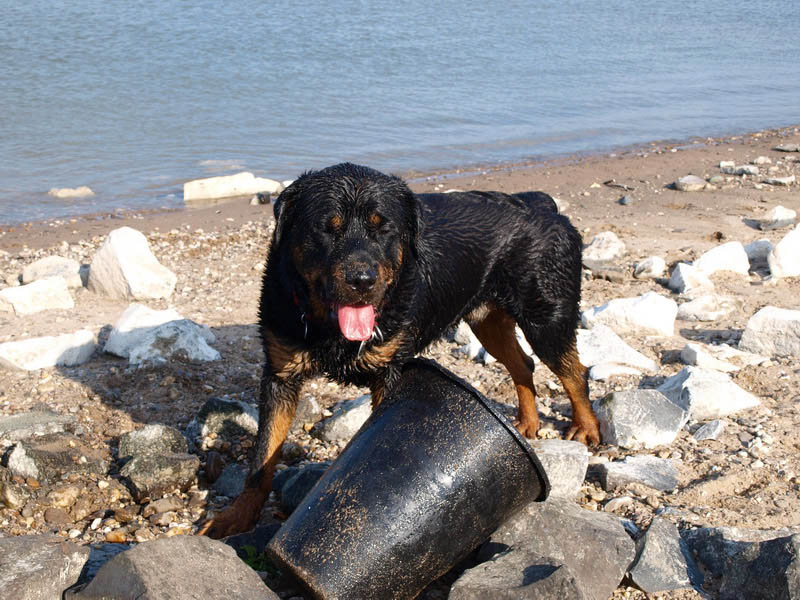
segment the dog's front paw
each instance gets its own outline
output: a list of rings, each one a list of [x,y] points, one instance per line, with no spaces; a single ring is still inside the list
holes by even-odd
[[[515,420],[513,424],[519,433],[525,437],[531,439],[536,439],[539,426],[538,420],[534,421]]]
[[[578,419],[574,420],[566,435],[566,439],[578,441],[590,447],[597,446],[601,443],[601,437],[596,419],[592,418],[590,419]]]
[[[245,532],[254,528],[259,516],[266,497],[259,489],[247,489],[235,500],[233,505],[220,514],[213,517],[204,522],[198,531],[198,535],[203,535],[217,539]]]

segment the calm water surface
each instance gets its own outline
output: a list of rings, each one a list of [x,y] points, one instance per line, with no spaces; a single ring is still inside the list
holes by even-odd
[[[556,154],[589,151],[658,139],[733,133],[800,122],[800,46],[797,42],[800,2],[618,0],[614,3],[579,0],[516,2],[340,0],[336,2],[239,1],[29,0],[5,5],[0,23],[0,224],[107,210],[181,205],[181,183],[190,179],[250,170],[263,177],[292,178],[304,170],[350,159],[392,172],[544,157]],[[57,200],[46,195],[51,187],[90,186],[97,195],[82,201]]]

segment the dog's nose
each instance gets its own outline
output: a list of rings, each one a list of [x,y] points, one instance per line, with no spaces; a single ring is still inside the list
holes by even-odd
[[[374,267],[366,265],[362,265],[348,270],[345,274],[345,281],[349,286],[358,291],[363,293],[369,291],[375,284],[377,280],[377,272]]]

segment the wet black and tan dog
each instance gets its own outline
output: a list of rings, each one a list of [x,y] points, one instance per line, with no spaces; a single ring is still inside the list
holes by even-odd
[[[201,531],[216,538],[252,527],[269,492],[274,469],[295,412],[301,385],[308,377],[322,373],[338,381],[371,388],[373,409],[398,377],[403,363],[441,336],[447,328],[465,318],[485,348],[508,369],[519,399],[517,429],[532,438],[539,426],[532,377],[534,364],[517,343],[514,324],[518,324],[537,355],[561,380],[571,400],[574,421],[566,437],[594,445],[600,441],[597,422],[589,403],[586,370],[576,354],[576,329],[579,317],[582,239],[546,193],[534,192],[513,195],[489,192],[414,195],[401,179],[349,163],[302,175],[280,195],[275,207],[276,225],[263,282],[260,309],[260,328],[266,359],[260,393],[260,419],[256,452],[245,490],[228,510],[207,522]]]

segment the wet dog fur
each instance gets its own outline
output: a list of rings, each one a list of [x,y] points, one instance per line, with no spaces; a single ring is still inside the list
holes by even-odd
[[[579,320],[582,237],[545,193],[458,192],[447,194],[413,194],[401,179],[364,167],[346,163],[302,175],[280,195],[275,206],[276,223],[263,280],[260,307],[260,330],[266,358],[260,392],[260,419],[255,455],[245,490],[228,510],[206,522],[201,532],[216,538],[252,528],[269,493],[274,469],[293,418],[303,381],[321,373],[337,381],[371,388],[373,408],[378,405],[399,375],[402,365],[461,319],[466,319],[485,348],[508,369],[520,400],[516,427],[529,438],[536,435],[538,423],[533,382],[533,360],[520,348],[514,332],[518,324],[537,356],[559,377],[570,399],[574,419],[566,437],[594,445],[601,442],[597,423],[589,402],[586,368],[580,363],[576,348],[576,330]]]

